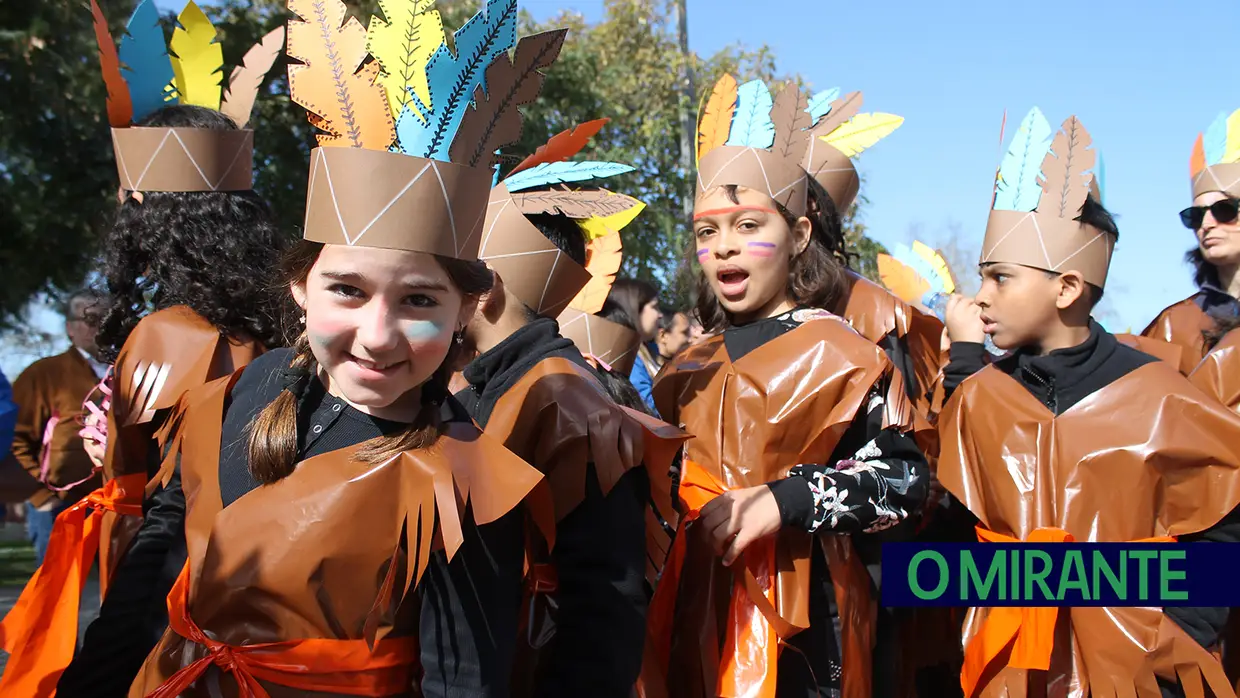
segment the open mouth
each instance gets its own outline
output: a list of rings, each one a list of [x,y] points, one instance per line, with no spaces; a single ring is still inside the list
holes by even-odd
[[[396,362],[389,362],[385,363],[364,359],[355,355],[349,354],[350,361],[357,367],[363,376],[372,378],[385,377],[394,373],[404,364],[404,361]]]
[[[726,297],[734,297],[743,295],[746,288],[749,276],[748,272],[738,267],[725,267],[717,270],[717,279],[719,282],[721,293]]]

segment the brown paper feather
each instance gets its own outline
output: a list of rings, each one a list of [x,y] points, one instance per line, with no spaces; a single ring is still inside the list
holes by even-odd
[[[776,131],[774,152],[795,164],[799,164],[804,157],[810,137],[811,116],[807,113],[808,97],[794,82],[788,82],[775,97],[771,115]]]
[[[254,103],[262,83],[283,48],[286,30],[283,25],[267,34],[245,54],[242,65],[237,66],[232,72],[220,111],[231,118],[242,129],[248,124]]]
[[[628,196],[603,190],[584,191],[538,191],[527,193],[513,193],[513,198],[522,214],[548,214],[561,215],[575,219],[601,218],[620,213],[642,204],[637,200]]]
[[[813,127],[812,132],[813,137],[819,137],[828,135],[837,128],[848,121],[859,112],[863,102],[862,92],[851,92],[843,98],[835,100],[831,105],[830,112]]]
[[[1050,213],[1062,218],[1076,218],[1089,193],[1093,176],[1089,171],[1095,166],[1096,154],[1090,147],[1092,139],[1082,124],[1074,115],[1063,122],[1060,130],[1056,135],[1041,167],[1043,192],[1037,209],[1039,213]]]
[[[503,54],[486,69],[484,85],[476,88],[473,106],[468,107],[450,150],[451,161],[471,166],[488,167],[494,164],[496,149],[519,140],[522,127],[522,117],[517,106],[531,103],[538,98],[545,77],[541,70],[551,65],[558,57],[567,33],[565,28],[522,38],[518,43],[513,58]]]
[[[317,136],[320,145],[387,150],[395,139],[395,128],[382,87],[375,82],[379,67],[376,61],[361,67],[368,55],[366,47],[366,31],[356,19],[348,15],[342,0],[289,0],[288,9],[302,19],[289,20],[287,54],[303,64],[289,66],[290,91],[293,100],[320,118],[310,122],[327,132]]]
[[[107,22],[96,0],[91,0],[91,7],[93,18],[93,25],[99,50],[99,59],[103,77],[108,92],[106,106],[110,125],[115,128],[124,128],[131,124],[133,112],[132,103],[128,87],[121,73],[119,59],[116,46],[111,36]]]

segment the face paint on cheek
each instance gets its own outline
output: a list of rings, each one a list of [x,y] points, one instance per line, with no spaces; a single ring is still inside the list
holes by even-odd
[[[748,252],[753,256],[766,258],[773,257],[777,246],[775,243],[763,242],[748,242],[747,245]]]
[[[443,326],[439,323],[427,320],[402,321],[402,330],[407,339],[413,342],[423,342],[432,340],[440,336],[443,331]]]
[[[697,257],[699,262],[703,262],[709,256],[710,252],[708,248],[701,248],[697,250]]]

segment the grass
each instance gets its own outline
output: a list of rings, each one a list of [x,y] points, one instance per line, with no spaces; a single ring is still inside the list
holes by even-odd
[[[0,587],[21,587],[25,585],[36,569],[34,550],[28,543],[17,541],[0,541]]]

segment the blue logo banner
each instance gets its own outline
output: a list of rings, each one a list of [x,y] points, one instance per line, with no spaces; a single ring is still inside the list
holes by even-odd
[[[1222,607],[1240,606],[1240,544],[1217,543],[885,543],[882,549],[882,605],[893,607],[932,606],[1197,606]]]

